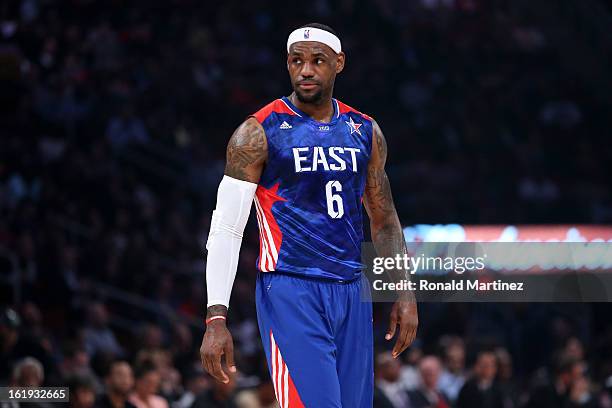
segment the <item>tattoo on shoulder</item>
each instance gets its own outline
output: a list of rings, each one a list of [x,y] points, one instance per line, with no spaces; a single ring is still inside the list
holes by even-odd
[[[387,144],[379,127],[375,122],[373,130],[373,134],[376,144],[380,162],[376,165],[370,166],[368,169],[366,187],[366,195],[368,204],[372,210],[381,212],[385,214],[395,212],[389,181],[384,167],[387,151]]]
[[[253,119],[249,119],[239,126],[233,134],[227,146],[225,174],[231,177],[248,181],[256,181],[250,179],[248,171],[250,167],[263,164],[267,156],[267,144],[263,128]]]
[[[379,155],[380,158],[385,159],[386,159],[387,151],[387,146],[386,141],[382,132],[380,128],[376,122],[374,122],[373,129],[373,135],[375,139],[377,146],[377,151]]]

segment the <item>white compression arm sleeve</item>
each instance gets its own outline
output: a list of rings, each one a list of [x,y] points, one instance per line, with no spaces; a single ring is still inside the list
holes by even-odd
[[[225,175],[218,188],[216,208],[213,212],[209,234],[206,246],[208,253],[206,268],[206,276],[208,300],[207,307],[219,304],[228,307],[231,292],[237,269],[239,255],[243,234],[250,212],[257,184],[233,178]]]

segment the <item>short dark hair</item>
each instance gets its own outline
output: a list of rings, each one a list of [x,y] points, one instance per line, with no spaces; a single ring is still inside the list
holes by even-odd
[[[78,389],[87,389],[95,392],[96,383],[94,378],[89,374],[74,374],[69,376],[65,379],[66,383],[71,393],[75,393]]]
[[[331,33],[338,37],[338,35],[335,30],[328,26],[320,23],[315,23],[310,23],[302,26],[299,28],[307,28],[305,27],[317,28]]]
[[[138,379],[145,377],[149,373],[157,371],[157,368],[155,364],[150,359],[146,359],[141,362],[135,366],[134,373],[135,378]]]
[[[121,358],[115,358],[105,363],[103,374],[103,378],[107,378],[111,375],[113,370],[117,365],[122,364],[126,364],[131,367],[130,363],[125,359]]]

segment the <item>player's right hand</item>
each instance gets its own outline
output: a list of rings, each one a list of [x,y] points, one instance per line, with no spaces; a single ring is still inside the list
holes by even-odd
[[[221,356],[225,354],[225,361],[228,368],[231,373],[236,373],[236,368],[234,358],[233,340],[224,320],[221,319],[210,322],[207,326],[203,339],[200,352],[203,368],[213,377],[219,381],[225,383],[229,383],[229,377],[223,369],[221,362]]]

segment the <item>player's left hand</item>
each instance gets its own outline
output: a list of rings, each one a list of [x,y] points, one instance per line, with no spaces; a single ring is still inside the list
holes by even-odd
[[[417,302],[413,299],[408,298],[406,299],[400,299],[395,302],[392,308],[390,316],[389,328],[385,338],[387,340],[391,340],[395,334],[397,326],[399,325],[399,333],[395,344],[392,351],[393,358],[396,358],[413,342],[416,336],[418,321]]]

